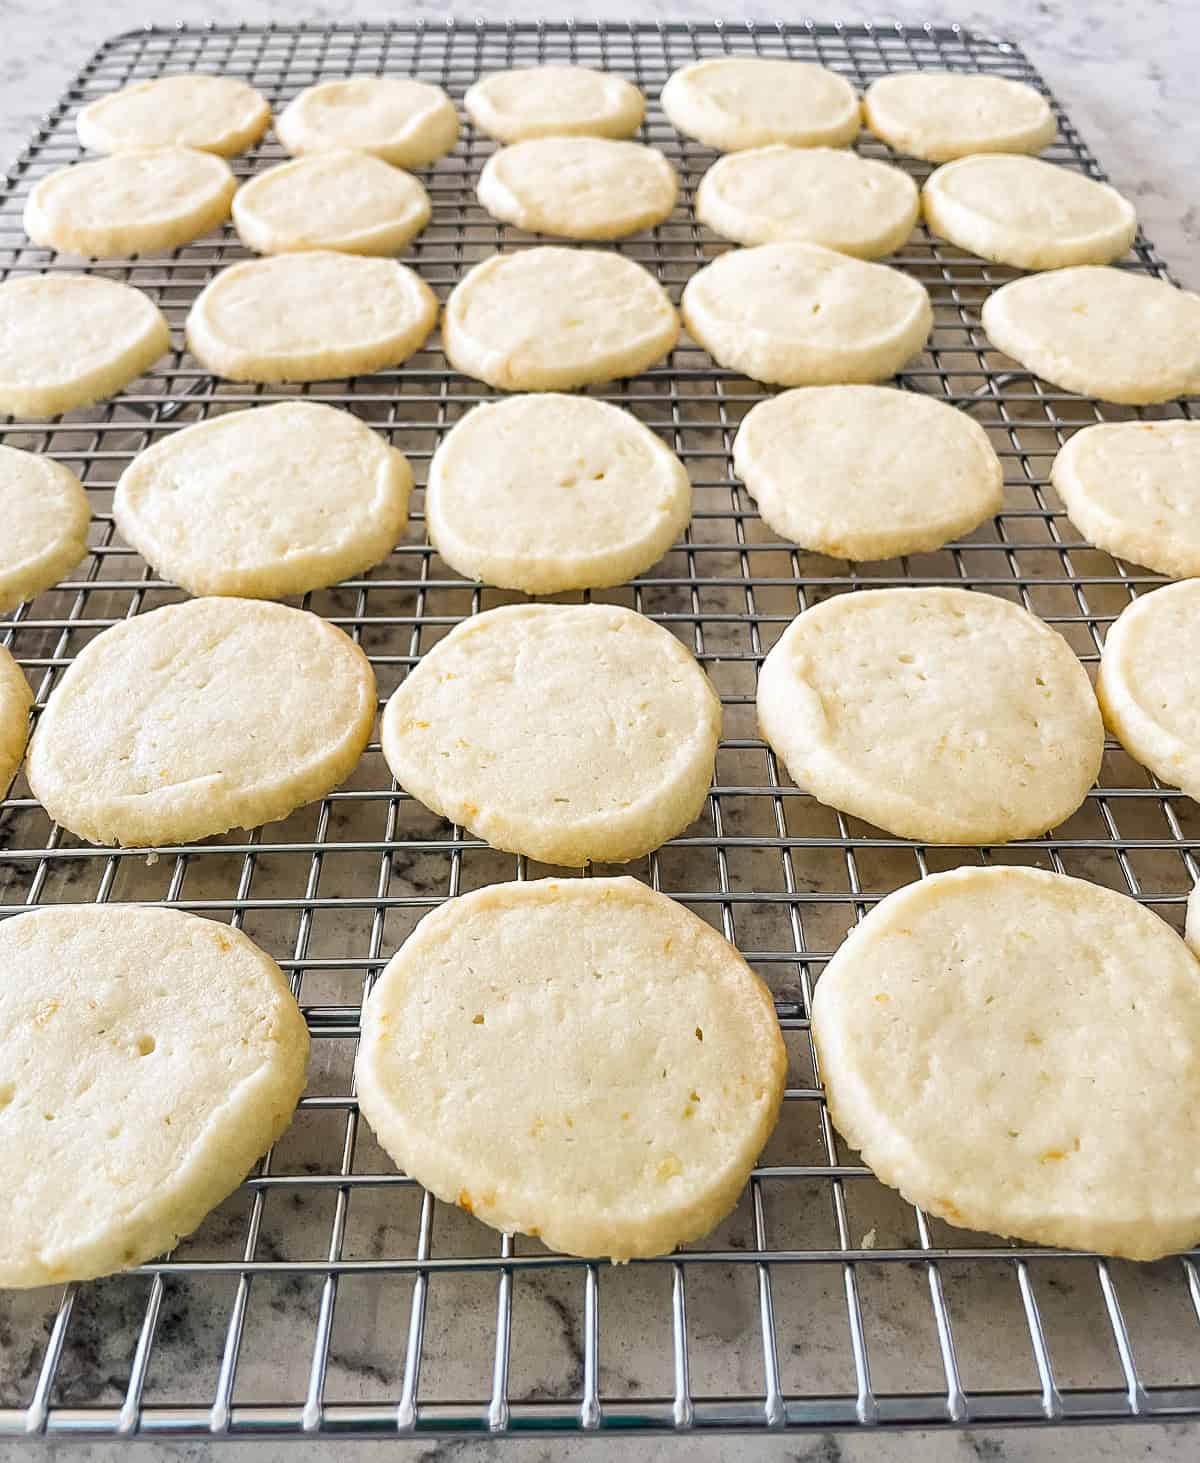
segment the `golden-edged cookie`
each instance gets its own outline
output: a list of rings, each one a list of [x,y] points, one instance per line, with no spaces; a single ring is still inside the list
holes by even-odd
[[[185,146],[227,157],[242,152],[260,138],[269,124],[271,114],[266,100],[253,88],[236,78],[199,73],[187,73],[138,82],[102,97],[82,108],[76,121],[79,140],[85,148],[107,153],[150,147]]]
[[[889,378],[925,345],[934,321],[929,295],[920,282],[896,269],[864,262],[811,243],[786,242],[730,251],[693,274],[682,293],[681,312],[688,332],[721,365],[767,383],[787,385],[869,382]]]
[[[662,91],[661,104],[669,120],[681,133],[719,151],[729,152],[781,143],[799,147],[846,146],[853,142],[860,129],[860,104],[854,88],[842,77],[825,67],[811,63],[747,56],[723,56],[694,62],[672,73]]]
[[[592,397],[539,393],[478,405],[447,434],[432,458],[425,495],[425,516],[430,539],[448,565],[470,578],[534,595],[621,584],[655,564],[683,532],[691,515],[691,486],[685,467],[663,441],[632,414]]]
[[[366,656],[343,632],[312,613],[258,600],[204,597],[149,612],[107,628],[80,651],[49,697],[30,746],[27,768],[31,789],[53,819],[91,843],[135,846],[183,842],[279,819],[330,790],[351,773],[368,741],[376,709],[375,677]]]
[[[212,372],[232,380],[266,382],[324,380],[369,373],[401,363],[421,347],[436,322],[437,302],[428,285],[414,271],[392,259],[362,257],[325,250],[282,254],[236,264],[220,272],[195,300],[187,318],[186,333],[189,351]]]
[[[169,1250],[227,1196],[288,1125],[305,1083],[309,1039],[303,1018],[279,966],[239,930],[175,910],[108,903],[45,906],[0,922],[0,1287],[35,1287],[88,1279],[128,1268]]]
[[[309,153],[256,175],[240,188],[233,199],[234,224],[245,245],[263,254],[324,250],[370,255],[389,255],[401,250],[428,222],[432,212],[429,194],[417,178],[367,152],[342,149]]]
[[[12,278],[0,285],[0,412],[22,417],[52,416],[115,394],[144,372],[171,347],[167,322],[155,304],[138,289],[102,278],[70,274],[45,274]]]
[[[474,83],[466,92],[463,106],[477,128],[504,143],[551,136],[588,136],[627,139],[640,126],[646,106],[638,88],[614,73],[578,66],[552,64],[491,73]]]
[[[973,529],[1002,507],[1003,468],[983,428],[965,413],[923,394],[870,385],[807,386],[768,397],[750,410],[734,440],[734,465],[770,528],[807,549],[847,560],[876,560],[931,550]]]
[[[638,374],[668,354],[679,337],[679,318],[665,290],[646,268],[614,252],[543,246],[512,253],[493,254],[472,268],[452,291],[443,313],[443,345],[452,367],[500,389],[519,391],[560,390]]]
[[[112,509],[120,533],[159,573],[197,595],[233,595],[272,599],[309,592],[363,571],[388,556],[404,529],[413,476],[404,456],[352,413],[316,402],[297,400],[218,416],[166,435],[135,457],[119,479]]]
[[[356,1074],[361,1110],[387,1153],[430,1191],[499,1229],[539,1236],[552,1248],[619,1261],[661,1254],[707,1233],[734,1205],[777,1119],[787,1062],[770,994],[734,948],[695,914],[630,878],[500,883],[452,900],[424,919],[381,975],[365,1007]]]
[[[106,258],[176,248],[219,226],[228,217],[237,182],[227,162],[215,154],[188,147],[163,147],[123,151],[95,161],[77,163],[41,178],[30,193],[23,215],[24,228],[34,243],[60,251]]]
[[[440,87],[410,78],[360,76],[321,82],[301,92],[277,118],[276,131],[286,151],[295,155],[350,148],[373,154],[387,162],[405,168],[425,167],[454,149],[458,136],[458,118],[452,101]]]
[[[1190,579],[1141,595],[1121,613],[1106,635],[1096,690],[1106,724],[1128,752],[1164,782],[1179,787],[1193,799],[1200,799],[1200,580]]]
[[[1049,106],[1037,91],[1024,83],[997,76],[957,72],[923,71],[887,74],[873,82],[863,97],[863,117],[869,130],[899,152],[938,163],[977,153],[1039,153],[1053,142],[1057,127]]]
[[[688,826],[702,810],[710,788],[721,721],[720,700],[694,658],[675,636],[641,615],[615,605],[526,605],[500,607],[465,620],[427,652],[387,703],[381,727],[382,752],[399,783],[428,807],[499,848],[553,864],[578,867],[591,862],[626,862],[651,851]]]
[[[834,1124],[880,1178],[927,1211],[966,1228],[1145,1260],[1191,1246],[1200,1236],[1200,1174],[1194,1158],[1200,1135],[1200,965],[1164,920],[1123,894],[1074,878],[1025,867],[964,868],[928,878],[889,895],[852,931],[817,982],[811,1028]]]
[[[995,596],[953,588],[898,588],[839,594],[798,615],[769,653],[760,673],[757,697],[760,728],[799,786],[827,804],[899,836],[930,843],[992,844],[1041,835],[1077,810],[1100,770],[1104,737],[1099,708],[1084,668],[1062,636],[1018,605]]]
[[[0,519],[5,527],[0,543],[0,612],[7,611],[53,585],[84,557],[91,514],[87,495],[75,474],[46,455],[0,446]]]

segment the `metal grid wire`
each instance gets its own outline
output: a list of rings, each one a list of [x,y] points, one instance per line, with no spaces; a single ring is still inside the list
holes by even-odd
[[[313,1076],[292,1128],[243,1187],[167,1259],[105,1282],[0,1299],[0,1434],[291,1435],[809,1427],[1158,1419],[1200,1414],[1200,1277],[1190,1256],[1139,1267],[964,1234],[906,1205],[844,1149],[828,1120],[805,1019],[813,981],[850,926],[886,893],[925,873],[969,862],[1015,862],[1075,873],[1135,895],[1178,926],[1200,836],[1197,808],[1109,745],[1100,782],[1071,821],[1046,838],[993,850],[924,848],[826,810],[793,785],[755,733],[755,668],[796,612],[830,595],[879,584],[958,584],[1012,598],[1058,627],[1090,666],[1115,615],[1156,579],[1082,543],[1047,484],[1052,454],[1082,424],[1144,415],[1057,392],[991,352],[978,326],[981,300],[1012,275],[916,233],[896,261],[931,289],[938,321],[930,347],[900,382],[961,406],[986,428],[1007,469],[1004,512],[962,542],[899,561],[847,566],[776,541],[731,473],[730,448],[739,420],[765,393],[684,341],[661,368],[594,393],[634,411],[682,455],[695,485],[695,517],[686,538],[646,577],[599,597],[647,612],[692,647],[723,695],[726,734],[707,811],[695,826],[631,870],[721,928],[771,984],[792,1063],[782,1121],[736,1212],[710,1238],[675,1255],[616,1269],[549,1254],[534,1240],[501,1238],[395,1172],[357,1116],[351,1073],[361,997],[421,914],[470,887],[546,871],[483,847],[395,790],[375,740],[346,786],[277,825],[153,853],[90,848],[49,822],[20,777],[0,809],[0,896],[8,913],[57,901],[136,900],[168,903],[243,927],[288,971],[314,1037]],[[627,74],[651,100],[643,136],[676,161],[684,187],[671,221],[617,247],[652,268],[673,293],[723,245],[692,220],[693,191],[713,154],[676,136],[656,104],[669,71],[697,57],[729,50],[824,62],[863,87],[884,72],[926,67],[988,72],[1046,87],[1014,45],[957,30],[893,25],[451,24],[147,29],[105,43],[42,125],[0,194],[0,269],[6,275],[80,267],[30,246],[21,229],[22,202],[36,178],[79,157],[73,122],[80,105],[135,80],[195,68],[246,78],[279,107],[309,83],[352,73],[412,74],[444,85],[457,100],[479,73],[514,64],[574,60]],[[414,662],[460,618],[514,598],[457,578],[425,542],[420,485],[436,442],[488,390],[451,372],[434,343],[402,368],[354,381],[266,389],[216,381],[178,349],[115,401],[53,421],[0,425],[0,441],[53,454],[82,474],[94,507],[90,556],[70,579],[0,623],[0,635],[31,677],[40,707],[77,650],[106,625],[180,598],[114,535],[110,490],[132,455],[187,422],[287,394],[344,405],[387,434],[414,462],[418,484],[409,536],[372,573],[298,601],[346,629],[370,653],[385,698]],[[434,219],[406,256],[442,296],[474,260],[532,239],[493,223],[476,204],[473,185],[492,144],[468,128],[455,154],[427,172]],[[187,306],[218,268],[246,253],[228,230],[167,255],[87,264],[88,272],[136,284],[162,303],[178,343]],[[1102,176],[1062,110],[1051,160]],[[270,137],[233,165],[244,177],[281,158]],[[1142,237],[1125,268],[1164,273]],[[890,155],[864,136],[864,155]]]

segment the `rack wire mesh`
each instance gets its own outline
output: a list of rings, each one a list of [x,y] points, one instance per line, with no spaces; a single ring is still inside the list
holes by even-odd
[[[736,1429],[1162,1419],[1200,1416],[1200,1278],[1193,1255],[1139,1267],[963,1233],[905,1204],[844,1149],[827,1116],[805,1019],[813,982],[848,928],[886,893],[923,874],[968,862],[1015,862],[1075,873],[1134,895],[1179,926],[1200,840],[1198,808],[1109,745],[1098,785],[1072,820],[1043,839],[997,849],[935,848],[904,842],[828,810],[792,784],[755,732],[755,668],[798,609],[870,585],[955,584],[1004,595],[1054,623],[1093,666],[1106,628],[1131,598],[1159,581],[1082,543],[1047,483],[1052,454],[1080,425],[1132,416],[1189,414],[1186,402],[1149,412],[1108,407],[1054,390],[992,352],[978,327],[981,300],[1012,273],[955,251],[919,230],[895,261],[930,288],[938,321],[930,346],[899,382],[956,404],[984,424],[1006,467],[1005,509],[981,530],[935,553],[857,566],[811,556],[771,536],[730,468],[732,434],[764,389],[719,368],[685,339],[664,366],[595,393],[628,408],[667,439],[688,465],[696,495],[692,529],[651,574],[604,595],[668,625],[704,663],[724,699],[726,735],[703,819],[631,871],[700,913],[735,941],[772,987],[792,1062],[782,1121],[737,1210],[711,1237],[672,1256],[614,1269],[549,1253],[532,1239],[499,1237],[396,1172],[357,1117],[351,1071],[362,996],[421,914],[470,887],[548,871],[484,847],[396,791],[374,740],[346,786],[276,825],[152,853],[90,848],[50,822],[19,777],[0,807],[0,896],[5,914],[62,900],[160,902],[237,924],[276,956],[290,976],[315,1040],[311,1081],[292,1128],[239,1190],[168,1257],[107,1281],[0,1298],[0,1435],[353,1435]],[[666,75],[694,58],[730,50],[823,62],[863,87],[886,71],[931,67],[1006,75],[1048,89],[1015,45],[955,28],[797,24],[445,24],[147,29],[106,42],[42,124],[0,191],[0,275],[81,268],[29,244],[20,225],[23,200],[38,177],[79,157],[72,123],[80,105],[131,81],[194,68],[245,77],[278,107],[315,80],[354,73],[411,74],[442,84],[456,100],[482,71],[565,59],[617,70],[644,88],[651,103],[642,136],[675,160],[684,186],[670,221],[616,247],[651,268],[673,293],[723,245],[693,221],[692,195],[713,154],[675,135],[656,105]],[[449,370],[435,340],[403,368],[352,381],[265,389],[216,381],[178,348],[113,402],[47,422],[0,423],[0,441],[53,454],[81,474],[94,504],[90,557],[64,582],[0,622],[0,635],[30,676],[40,707],[79,647],[112,623],[181,597],[114,534],[110,490],[132,455],[181,425],[288,393],[342,405],[383,431],[413,460],[419,486],[439,437],[488,391]],[[409,535],[378,570],[297,601],[345,628],[370,654],[385,698],[416,659],[463,617],[515,597],[462,581],[426,543],[418,489]],[[491,144],[468,127],[456,153],[426,173],[434,219],[406,256],[442,296],[480,256],[534,240],[487,218],[473,188]],[[133,283],[161,302],[178,344],[186,307],[219,267],[246,254],[229,228],[167,255],[84,263],[87,272]],[[1052,161],[1102,175],[1059,107]],[[281,158],[270,136],[233,165],[246,176]],[[1125,268],[1162,275],[1165,269],[1141,235]],[[864,136],[863,154],[891,156]]]

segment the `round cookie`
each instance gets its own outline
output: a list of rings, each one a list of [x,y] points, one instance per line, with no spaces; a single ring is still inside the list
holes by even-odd
[[[743,420],[734,442],[734,469],[758,504],[763,519],[776,533],[810,550],[849,560],[880,560],[933,549],[975,528],[1002,507],[1003,470],[984,430],[966,414],[930,397],[885,387],[848,385],[801,388],[770,397],[756,405]]]
[[[425,496],[425,516],[430,539],[448,565],[470,578],[534,595],[622,584],[654,565],[686,529],[691,513],[691,487],[685,467],[660,438],[629,413],[593,398],[545,393],[481,404],[455,425],[433,455]]]
[[[887,266],[863,262],[813,244],[788,242],[735,250],[722,255],[690,277],[681,297],[681,312],[688,332],[721,366],[771,384],[796,385],[876,381],[893,375],[924,346],[934,323],[929,294],[915,279]]]
[[[385,969],[364,1008],[356,1075],[361,1111],[392,1160],[440,1199],[457,1204],[496,1229],[540,1236],[553,1250],[620,1261],[665,1253],[708,1232],[731,1210],[779,1116],[787,1058],[769,992],[730,943],[684,907],[629,878],[501,883],[453,899],[425,918]]]
[[[86,275],[25,275],[0,283],[0,412],[19,417],[52,417],[116,394],[171,349],[171,334],[160,309],[139,289]]]
[[[1196,884],[1192,890],[1187,902],[1185,940],[1195,955],[1200,959],[1200,884]]]
[[[5,526],[0,545],[0,612],[5,612],[49,588],[84,557],[91,514],[87,495],[75,474],[47,456],[0,446],[0,519]]]
[[[454,149],[460,132],[453,102],[440,87],[409,78],[362,76],[323,82],[302,91],[278,117],[275,130],[285,150],[294,155],[351,148],[372,154],[387,162],[404,168],[427,167]]]
[[[669,121],[680,132],[718,151],[732,152],[780,143],[798,147],[848,146],[860,131],[861,115],[858,97],[850,83],[829,69],[816,64],[742,56],[727,56],[694,62],[672,73],[662,90],[661,105]]]
[[[470,270],[448,296],[441,335],[447,358],[455,369],[500,389],[516,391],[562,390],[637,374],[670,353],[679,336],[679,318],[663,287],[640,265],[613,252],[546,246],[489,256]]]
[[[775,145],[733,153],[720,159],[706,172],[696,193],[696,217],[718,235],[749,245],[792,240],[807,241],[867,260],[896,252],[908,240],[919,214],[919,196],[915,182],[902,170],[846,150]]]
[[[1126,404],[1158,403],[1200,389],[1200,296],[1178,289],[1166,282],[1112,267],[1079,266],[1022,277],[993,292],[982,305],[983,328],[993,346],[1048,382],[1069,391]]]
[[[104,279],[70,274],[13,277],[0,285],[0,412],[25,417],[50,417],[116,394],[145,371],[170,348],[170,333],[162,313],[142,291]]]
[[[528,231],[569,238],[605,240],[618,238],[653,227],[672,214],[679,184],[672,164],[658,150],[629,142],[589,137],[549,137],[527,140],[499,150],[488,159],[480,176],[477,192],[480,203],[492,217]]]
[[[231,168],[221,157],[192,148],[167,147],[120,152],[95,161],[75,164],[42,178],[31,191],[24,210],[24,228],[33,242],[49,249],[107,258],[178,247],[217,227],[227,218],[236,186]]]
[[[235,1188],[257,1160],[286,1129],[305,1085],[309,1037],[295,1000],[277,964],[237,929],[175,910],[120,904],[47,906],[0,923],[0,1071],[0,1235],[0,1286],[22,1288],[89,1279],[137,1265],[169,1250]]]
[[[923,214],[929,229],[963,250],[988,260],[1027,270],[1045,270],[1085,264],[1106,264],[1127,252],[1137,233],[1137,218],[1133,206],[1115,189],[1072,170],[1028,156],[994,154],[965,157],[938,168],[926,182],[922,191]]]
[[[1099,424],[1075,433],[1055,458],[1050,478],[1072,521],[1086,539],[1101,549],[1175,578],[1200,577],[1200,421],[1173,420]]]
[[[265,382],[324,380],[366,374],[399,364],[420,348],[436,322],[437,302],[431,290],[413,270],[391,259],[359,257],[328,250],[279,255],[239,263],[221,271],[194,301],[186,321],[188,350],[209,370],[230,380]]]
[[[1189,797],[1200,800],[1200,580],[1185,580],[1140,596],[1121,613],[1105,639],[1096,691],[1106,724],[1128,752],[1166,784],[1180,787]]]
[[[824,803],[896,835],[926,843],[993,844],[1038,836],[1064,821],[1081,805],[1100,768],[1104,739],[1101,718],[1086,672],[1063,637],[1018,605],[991,595],[951,588],[903,588],[840,594],[798,615],[768,655],[760,673],[757,699],[760,730],[798,785]]]
[[[29,784],[51,818],[90,843],[138,846],[185,842],[281,819],[296,808],[325,795],[353,770],[369,738],[376,707],[375,676],[363,652],[343,632],[307,611],[249,599],[206,598],[169,606],[117,623],[88,643],[58,682],[39,721],[26,761]]]
[[[978,153],[1040,153],[1055,140],[1056,124],[1048,103],[1030,86],[1004,77],[933,71],[887,74],[873,82],[863,97],[863,119],[871,132],[898,152],[938,163]]]
[[[350,150],[333,150],[300,157],[259,174],[240,187],[233,201],[234,224],[243,243],[263,255],[325,249],[367,255],[389,255],[401,250],[428,222],[431,214],[430,196],[418,179],[367,153]]]
[[[196,595],[231,595],[274,599],[318,589],[365,570],[388,556],[404,529],[413,476],[403,455],[351,413],[310,401],[292,401],[223,415],[171,433],[134,458],[120,478],[112,505],[118,531],[159,573]]]
[[[388,702],[380,729],[386,762],[401,785],[425,805],[500,849],[561,866],[628,861],[648,853],[688,826],[703,809],[712,777],[721,719],[720,701],[692,656],[671,633],[635,612],[612,605],[507,605],[462,622],[422,658]]]
[[[8,790],[24,753],[29,734],[29,714],[34,702],[34,697],[24,674],[9,651],[0,645],[0,798]]]
[[[464,108],[477,129],[504,143],[551,136],[630,137],[642,122],[646,103],[638,88],[615,74],[572,65],[547,65],[496,72],[479,80],[465,92]]]
[[[1200,1179],[1195,1161],[1200,1105],[1200,967],[1176,934],[1159,917],[1123,894],[1074,878],[1025,867],[992,867],[937,874],[889,895],[851,932],[817,983],[811,1027],[833,1123],[880,1179],[929,1212],[971,1229],[1147,1261],[1191,1245],[1200,1237]]]
[[[260,93],[235,78],[197,73],[188,73],[139,82],[98,99],[81,109],[77,121],[77,134],[83,147],[109,154],[132,149],[183,146],[228,157],[242,152],[262,136],[270,122],[270,108]]]

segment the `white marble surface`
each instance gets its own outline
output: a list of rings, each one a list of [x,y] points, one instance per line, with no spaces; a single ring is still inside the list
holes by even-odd
[[[1003,7],[957,6],[941,0],[890,0],[887,18],[958,22],[987,32],[1001,31],[1022,43],[1115,183],[1136,200],[1147,232],[1184,283],[1200,288],[1200,211],[1195,204],[1194,161],[1200,154],[1200,112],[1194,80],[1200,72],[1200,18],[1194,0],[1114,0],[1054,4],[1041,0],[1009,0]],[[687,1457],[697,1463],[746,1458],[818,1463],[873,1463],[893,1459],[940,1463],[1024,1463],[1029,1460],[1193,1459],[1200,1450],[1200,1433],[1192,1429],[1087,1429],[1052,1435],[1032,1432],[754,1439],[690,1438],[683,1442],[618,1442],[599,1449],[632,1463]],[[93,48],[105,35],[146,22],[292,20],[298,10],[289,0],[180,0],[168,7],[131,0],[95,0],[86,6],[59,0],[2,0],[3,45],[0,51],[0,160],[11,157]],[[539,1463],[597,1456],[596,1442],[550,1442],[260,1445],[250,1455],[263,1463],[315,1463],[342,1457],[422,1459]],[[302,12],[311,19],[442,18],[442,7],[431,0],[416,0],[403,10],[384,3],[314,4]],[[572,5],[511,0],[462,14],[607,17],[632,13],[630,0]],[[179,1365],[210,1354],[221,1338],[201,1315],[179,1318]],[[246,1445],[144,1444],[138,1456],[190,1460],[246,1456]],[[346,1361],[337,1382],[349,1398],[375,1365],[369,1344],[350,1335],[338,1352]],[[640,0],[635,13],[643,19],[731,15],[733,6],[697,0],[684,10],[675,0]],[[569,1370],[578,1363],[579,1345],[564,1307],[547,1286],[536,1302],[560,1318],[564,1343],[545,1366]],[[120,1375],[128,1359],[107,1351],[102,1306],[96,1307],[93,1364],[98,1375]],[[121,1458],[125,1450],[110,1444],[47,1448],[42,1456],[97,1460]],[[460,1315],[440,1345],[465,1356],[476,1348],[469,1317]],[[846,0],[817,14],[818,19],[879,19],[879,7]],[[13,1331],[0,1323],[0,1364],[20,1368]],[[29,1456],[28,1448],[0,1446],[0,1461]],[[532,1391],[562,1380],[549,1373],[531,1380]],[[901,1297],[890,1295],[891,1318],[902,1315]],[[263,1324],[287,1325],[283,1306]],[[720,1351],[720,1327],[705,1339]],[[269,1359],[260,1384],[270,1389]]]

